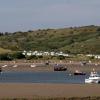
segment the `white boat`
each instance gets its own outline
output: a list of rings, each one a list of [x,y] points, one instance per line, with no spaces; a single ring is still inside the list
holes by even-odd
[[[8,66],[6,65],[1,66],[4,68]]]
[[[18,66],[19,65],[15,65],[11,67],[15,67],[14,68]]]
[[[93,73],[92,71],[88,79],[85,79],[85,83],[100,83],[100,76],[97,72],[93,71]]]
[[[37,67],[35,66],[37,65],[34,64],[30,65],[30,67]]]

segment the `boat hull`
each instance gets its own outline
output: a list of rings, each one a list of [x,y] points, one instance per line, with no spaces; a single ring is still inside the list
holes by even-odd
[[[66,71],[68,69],[66,68],[54,68],[54,71]]]
[[[0,72],[1,74],[2,70],[0,67]]]
[[[86,75],[86,73],[74,73],[74,75]]]
[[[89,79],[85,79],[85,83],[100,83],[100,80],[95,80]]]

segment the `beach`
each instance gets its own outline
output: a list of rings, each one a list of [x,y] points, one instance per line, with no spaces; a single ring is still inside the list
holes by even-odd
[[[92,97],[96,96],[100,96],[100,85],[98,84],[44,84],[46,83],[41,84],[37,83],[39,84],[32,83],[32,84],[27,83],[29,84],[19,83],[0,83],[0,98],[26,98],[41,97],[50,97],[54,98],[59,97],[64,97],[68,98],[73,97],[86,97],[90,96]]]

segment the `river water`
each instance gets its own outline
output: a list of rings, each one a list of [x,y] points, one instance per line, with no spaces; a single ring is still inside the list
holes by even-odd
[[[66,72],[2,72],[0,75],[0,83],[62,83],[69,84],[67,83],[80,84],[84,84],[84,83],[85,77],[86,79],[89,75],[89,73],[85,74],[87,75],[77,75],[69,74],[71,73],[64,71]]]

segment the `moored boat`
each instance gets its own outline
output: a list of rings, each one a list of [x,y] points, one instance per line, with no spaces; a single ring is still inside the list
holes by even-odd
[[[100,83],[100,76],[97,72],[93,71],[92,73],[91,71],[89,78],[85,79],[85,83]]]
[[[76,70],[74,73],[74,75],[86,75],[86,73]]]
[[[54,66],[54,71],[66,71],[67,70],[66,66],[63,66],[59,64],[56,64],[56,66]]]
[[[0,74],[2,72],[2,68],[0,66]]]

